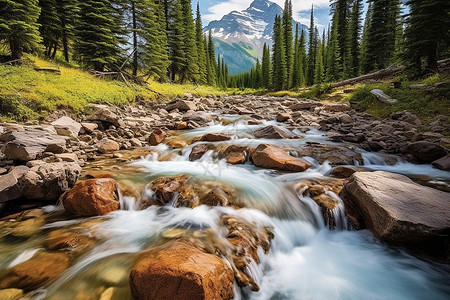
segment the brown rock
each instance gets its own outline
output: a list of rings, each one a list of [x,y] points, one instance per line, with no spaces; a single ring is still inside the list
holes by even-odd
[[[282,150],[276,147],[271,145],[261,144],[256,148],[251,157],[255,165],[259,167],[268,168],[273,168],[288,171],[301,172],[306,170],[310,168],[310,164],[300,158],[293,157],[288,154]]]
[[[0,290],[0,299],[5,300],[18,300],[23,298],[23,290],[19,289],[12,288],[10,289],[6,289]]]
[[[85,132],[90,133],[97,129],[98,128],[98,124],[94,123],[89,123],[83,122],[85,123],[81,123],[82,127],[85,131]]]
[[[155,129],[151,134],[149,140],[151,146],[156,146],[162,142],[166,137],[166,133],[160,129]]]
[[[278,114],[276,118],[277,122],[284,122],[290,119],[291,117],[292,116],[288,113],[281,113],[279,114]]]
[[[348,103],[335,103],[333,104],[327,104],[324,106],[324,110],[334,112],[343,112],[351,110],[350,104]]]
[[[200,200],[200,204],[206,205],[209,206],[221,206],[225,207],[230,205],[228,197],[231,195],[229,195],[221,189],[219,188],[214,188]]]
[[[442,255],[448,259],[450,252],[447,233],[450,229],[450,194],[417,184],[405,176],[381,171],[375,172],[358,172],[353,174],[349,182],[345,185],[342,195],[346,200],[354,204],[361,213],[368,228],[379,238],[384,241],[399,245],[404,245],[413,249],[424,248],[436,255]]]
[[[50,232],[48,237],[47,246],[48,250],[56,250],[70,248],[77,246],[80,240],[79,236],[69,232],[59,229],[51,232]]]
[[[214,142],[224,141],[231,140],[231,135],[227,134],[213,133],[210,133],[206,134],[201,137],[201,141]]]
[[[71,118],[66,116],[64,116],[51,123],[59,135],[67,136],[76,138],[78,135],[82,126],[82,125]]]
[[[301,156],[308,156],[316,159],[321,165],[326,161],[333,165],[354,165],[356,162],[361,165],[363,164],[363,159],[360,153],[358,153],[347,147],[341,146],[321,144],[312,144],[306,146],[296,152]]]
[[[220,154],[221,158],[225,158],[229,164],[243,164],[247,161],[248,155],[251,150],[249,147],[237,145],[230,145],[224,150],[220,152]]]
[[[347,178],[357,171],[357,170],[353,169],[355,168],[343,166],[340,166],[333,169],[331,174],[334,176],[338,178]]]
[[[205,153],[211,149],[212,149],[212,145],[211,144],[203,143],[204,144],[199,144],[193,147],[191,152],[189,156],[189,160],[192,161],[194,161],[200,159]]]
[[[148,252],[143,259],[136,264],[130,274],[130,287],[134,298],[139,300],[144,299],[150,299],[154,300],[163,299],[195,300],[200,299],[233,299],[233,272],[226,263],[216,256],[211,254],[206,253],[198,249],[186,242],[179,241],[164,249],[158,249]]]
[[[0,176],[0,203],[16,199],[21,197],[22,196],[22,192],[17,179],[12,172],[8,174]]]
[[[201,111],[188,111],[183,115],[182,120],[188,122],[188,121],[192,121],[202,126],[206,126],[205,125],[213,120],[212,116],[205,112]]]
[[[447,155],[446,150],[440,145],[425,141],[420,141],[407,145],[407,153],[411,154],[422,163],[430,163],[443,157]]]
[[[92,115],[88,117],[88,120],[99,121],[105,122],[113,125],[117,127],[124,127],[125,125],[124,121],[116,114],[111,111],[106,105],[92,105],[95,107],[96,111]]]
[[[118,151],[120,148],[119,144],[116,142],[110,139],[106,138],[104,138],[97,143],[98,149],[99,152],[104,154],[110,152]]]
[[[155,192],[154,199],[158,202],[155,204],[161,204],[163,205],[169,203],[175,199],[175,195],[177,200],[176,207],[190,207],[192,208],[198,206],[199,200],[197,194],[194,190],[192,186],[187,183],[190,176],[186,175],[180,175],[182,176],[166,177],[161,177],[153,181],[151,189]]]
[[[436,168],[447,171],[450,171],[450,154],[446,155],[446,156],[432,162],[432,165]]]
[[[272,125],[270,125],[253,132],[253,134],[256,138],[275,139],[285,139],[290,137],[290,135],[282,129],[280,127]]]
[[[183,140],[179,138],[175,137],[171,138],[167,141],[167,145],[172,148],[177,149],[181,149],[186,147],[187,145],[186,141]]]
[[[57,253],[43,252],[24,262],[11,268],[8,272],[0,281],[0,288],[19,288],[28,291],[35,289],[39,287],[58,276],[69,267],[69,258],[63,253]]]
[[[321,105],[322,104],[314,102],[310,101],[312,102],[302,102],[294,104],[288,107],[293,111],[306,110],[313,108],[314,108]]]
[[[197,108],[196,104],[192,101],[180,100],[176,100],[174,103],[170,104],[166,107],[166,110],[169,111],[176,109],[177,109],[180,111],[190,111],[188,110],[196,111],[197,109]]]
[[[81,216],[93,216],[104,215],[116,210],[120,209],[117,187],[117,182],[111,178],[102,178],[98,179],[91,179],[77,182],[73,188],[63,196],[62,201],[65,209],[70,213]]]

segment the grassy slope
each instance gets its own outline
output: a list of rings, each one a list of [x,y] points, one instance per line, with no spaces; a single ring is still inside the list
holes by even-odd
[[[95,78],[89,73],[76,68],[60,66],[61,75],[34,71],[33,66],[44,67],[52,64],[39,58],[28,56],[32,64],[19,66],[0,66],[0,118],[4,120],[13,120],[22,121],[26,120],[44,118],[51,112],[57,109],[62,108],[73,110],[76,115],[85,112],[89,103],[108,103],[120,106],[131,103],[138,99],[149,101],[154,101],[158,99],[157,95],[149,90],[139,86],[134,89],[128,87],[122,82]],[[163,95],[168,99],[172,99],[176,97],[182,97],[186,91],[200,96],[204,96],[209,94],[217,96],[226,93],[215,88],[202,86],[196,87],[192,85],[163,84],[155,82],[150,82],[149,88]]]

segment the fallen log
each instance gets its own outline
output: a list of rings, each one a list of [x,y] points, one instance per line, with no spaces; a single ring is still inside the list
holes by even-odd
[[[52,73],[57,75],[61,75],[61,72],[59,68],[47,68],[35,67],[34,70],[40,72]]]
[[[391,66],[391,67],[372,73],[357,77],[331,84],[331,88],[342,87],[340,86],[350,85],[367,80],[373,79],[377,79],[392,75],[403,70],[405,66]]]

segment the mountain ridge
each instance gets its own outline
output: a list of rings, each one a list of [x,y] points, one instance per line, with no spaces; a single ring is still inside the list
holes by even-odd
[[[248,8],[242,11],[233,11],[226,15],[220,20],[211,21],[204,29],[204,32],[211,32],[213,38],[216,54],[223,56],[228,66],[230,74],[238,74],[250,70],[256,62],[258,58],[261,60],[264,42],[272,46],[273,27],[275,16],[283,14],[283,9],[277,4],[268,0],[254,0]],[[302,30],[307,30],[308,27],[298,22],[293,21],[294,30],[297,23]]]

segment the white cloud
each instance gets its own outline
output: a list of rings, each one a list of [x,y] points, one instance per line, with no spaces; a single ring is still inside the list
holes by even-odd
[[[240,11],[244,10],[249,7],[253,0],[228,0],[209,7],[208,12],[210,12],[202,17],[207,21],[219,20],[225,15],[233,11]],[[315,8],[325,8],[329,6],[329,0],[293,0],[293,12],[295,19],[301,22],[306,25],[309,25],[309,18],[307,22],[303,22],[302,18],[298,18],[301,12],[310,11],[312,5],[313,3]],[[276,3],[283,7],[285,0],[269,0]]]

